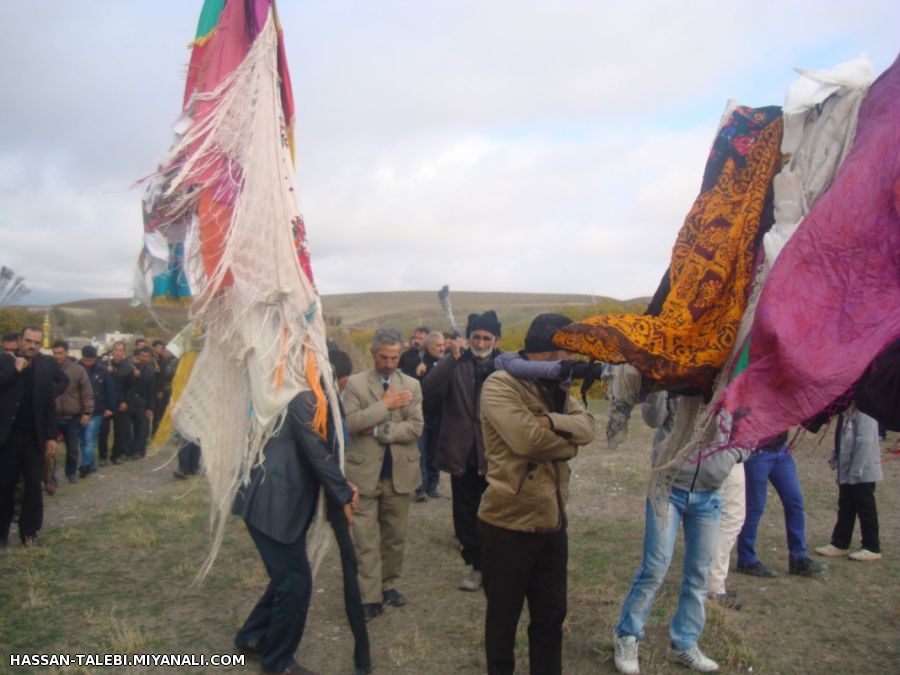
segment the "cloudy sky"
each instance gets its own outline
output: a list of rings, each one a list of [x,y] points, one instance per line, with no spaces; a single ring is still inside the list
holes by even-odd
[[[796,67],[823,68],[867,53],[879,74],[897,58],[900,5],[896,0],[717,2],[612,2],[597,0],[279,0],[297,106],[297,178],[318,286],[322,293],[436,289],[446,283],[456,290],[595,293],[625,298],[651,294],[665,268],[675,235],[697,192],[707,152],[724,105],[730,97],[751,106],[780,104]],[[78,297],[127,297],[141,240],[140,193],[130,186],[152,171],[171,143],[171,125],[179,114],[188,53],[202,2],[198,0],[0,0],[3,16],[0,26],[0,262],[26,276],[35,303]]]

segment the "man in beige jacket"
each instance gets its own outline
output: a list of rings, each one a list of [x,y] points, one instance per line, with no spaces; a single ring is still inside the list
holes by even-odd
[[[352,530],[359,567],[359,582],[366,619],[371,619],[383,613],[383,602],[400,608],[407,600],[395,587],[402,571],[410,496],[420,482],[418,440],[424,428],[420,382],[397,369],[403,340],[397,331],[380,329],[374,334],[371,349],[375,368],[350,377],[342,395],[346,421],[350,437],[345,459],[346,478],[359,487],[359,505],[353,519]]]
[[[505,370],[496,372],[488,378],[482,389],[481,412],[488,485],[480,503],[478,529],[481,547],[483,581],[487,604],[485,639],[488,674],[507,675],[515,671],[515,635],[524,600],[529,600],[529,656],[531,672],[552,675],[561,672],[562,625],[566,615],[567,571],[567,545],[565,503],[568,495],[569,471],[567,461],[577,455],[579,447],[594,441],[594,417],[572,398],[558,380],[518,379]],[[572,320],[557,314],[542,314],[535,318],[528,330],[522,355],[533,361],[554,361],[570,356],[552,343],[553,334]]]

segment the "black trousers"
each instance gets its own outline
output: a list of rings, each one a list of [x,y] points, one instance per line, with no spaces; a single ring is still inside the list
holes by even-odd
[[[371,670],[370,646],[358,578],[358,564],[349,526],[344,516],[341,505],[329,499],[326,503],[326,514],[334,532],[339,549],[341,561],[345,612],[354,638],[354,666],[365,671]]]
[[[515,672],[515,636],[524,601],[528,601],[530,623],[528,628],[530,672],[534,675],[559,675],[562,671],[562,627],[567,611],[567,567],[568,549],[566,529],[549,534],[524,533],[496,527],[478,520],[478,532],[481,543],[482,578],[487,604],[485,627],[485,644],[488,675],[509,675]]]
[[[134,397],[128,404],[128,408],[131,420],[133,435],[132,442],[128,454],[132,456],[145,456],[149,436],[150,422],[147,418],[146,414],[148,410],[147,400],[140,397]]]
[[[129,453],[129,445],[131,441],[132,431],[131,415],[129,411],[122,412],[116,409],[113,418],[113,428],[114,442],[112,452],[112,460],[121,458]]]
[[[306,552],[306,531],[293,543],[285,544],[269,537],[248,523],[247,528],[260,554],[270,579],[270,583],[234,639],[238,647],[245,648],[254,643],[260,652],[262,670],[272,672],[283,672],[295,663],[293,656],[299,645],[304,631],[311,594],[311,571]]]
[[[178,465],[181,472],[186,475],[196,475],[200,473],[201,448],[196,443],[190,442],[179,449],[178,456]]]
[[[14,512],[16,485],[21,475],[24,480],[24,488],[22,508],[19,518],[19,534],[21,539],[35,535],[41,527],[43,518],[42,473],[44,461],[44,456],[35,431],[13,428],[6,442],[0,446],[0,537],[8,537]]]
[[[152,423],[151,437],[156,434],[156,432],[164,416],[166,410],[171,399],[171,391],[163,391],[163,397],[155,399],[153,410],[154,413]]]
[[[861,547],[873,552],[880,552],[879,532],[877,510],[875,498],[875,482],[853,484],[839,484],[838,512],[837,521],[834,528],[831,542],[833,546],[843,549],[848,549],[851,545],[856,518],[859,518],[862,537]]]
[[[462,556],[466,564],[470,565],[476,570],[481,570],[481,561],[480,546],[477,527],[478,520],[477,516],[482,495],[487,487],[487,480],[478,473],[477,467],[468,466],[464,474],[460,476],[451,475],[452,509],[454,528],[455,534],[460,543]]]
[[[103,417],[101,423],[98,439],[98,449],[99,457],[102,461],[108,459],[109,455],[109,438],[111,427],[112,417]]]

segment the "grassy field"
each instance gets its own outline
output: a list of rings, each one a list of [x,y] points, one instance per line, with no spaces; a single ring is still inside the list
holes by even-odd
[[[240,521],[232,522],[215,568],[200,587],[190,584],[209,545],[207,499],[203,482],[176,482],[151,471],[164,461],[159,456],[107,469],[105,483],[93,477],[75,486],[63,486],[49,504],[44,548],[24,549],[14,543],[0,558],[0,672],[33,672],[8,668],[10,653],[230,653],[233,635],[267,582],[260,560]],[[788,576],[783,519],[774,493],[760,529],[759,552],[781,576],[763,580],[733,574],[728,581],[745,605],[740,613],[711,606],[701,647],[733,673],[885,673],[898,671],[900,622],[899,559],[897,553],[900,462],[884,463],[885,481],[877,489],[885,559],[877,563],[830,562],[827,574],[813,580]],[[614,452],[598,442],[575,459],[570,512],[569,613],[565,629],[564,666],[567,673],[613,673],[611,632],[640,555],[643,526],[643,501],[651,433],[639,420],[633,421],[627,441]],[[455,589],[463,570],[453,537],[448,497],[412,505],[403,591],[411,602],[369,623],[376,673],[447,674],[484,672],[482,628],[484,596]],[[332,549],[316,579],[306,633],[297,655],[299,662],[326,675],[351,672],[352,640],[343,612],[338,558]],[[806,496],[810,547],[827,542],[834,519],[837,489],[825,462],[828,444],[809,437],[796,450]],[[687,672],[664,662],[666,627],[677,597],[680,563],[677,555],[653,610],[641,651],[643,673]],[[154,487],[129,501],[109,499],[111,481]],[[526,610],[520,626],[519,672],[526,672]],[[114,672],[109,670],[68,668],[65,673]],[[172,668],[142,668],[130,672],[172,672]],[[176,672],[221,672],[215,669],[187,668]],[[605,425],[605,404],[598,405],[598,418]],[[255,672],[257,663],[230,672]],[[446,475],[440,489],[450,494]]]

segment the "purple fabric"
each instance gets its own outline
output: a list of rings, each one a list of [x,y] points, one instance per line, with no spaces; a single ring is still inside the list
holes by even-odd
[[[860,378],[870,363],[900,335],[900,58],[873,84],[862,105],[854,144],[828,191],[814,205],[779,256],[763,289],[751,333],[749,365],[727,388],[720,403],[736,418],[732,437],[739,445],[751,447],[823,411]]]

